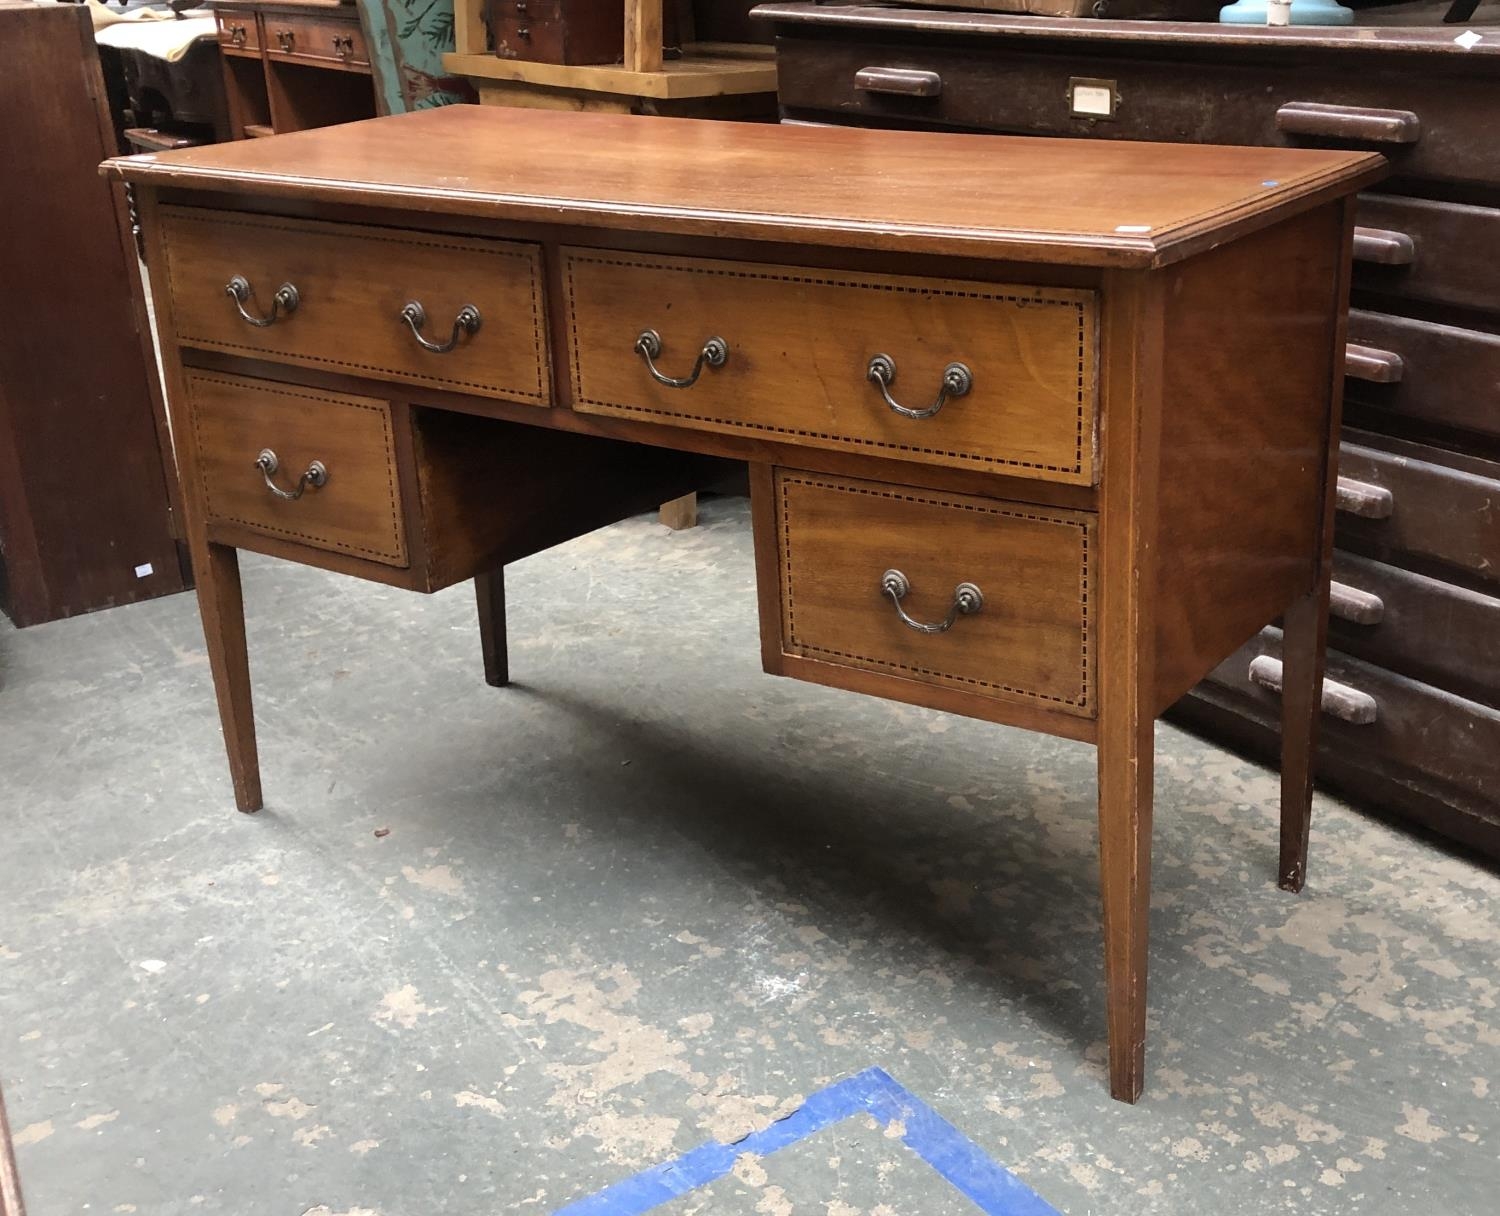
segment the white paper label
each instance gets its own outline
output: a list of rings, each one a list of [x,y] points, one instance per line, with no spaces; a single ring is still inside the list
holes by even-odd
[[[1074,85],[1072,91],[1072,110],[1074,114],[1096,116],[1111,117],[1113,113],[1113,95],[1110,88],[1090,85]]]
[[[1482,35],[1471,30],[1466,30],[1465,32],[1454,39],[1455,43],[1465,50],[1469,50],[1480,43],[1483,39]]]
[[[144,578],[150,576],[154,571],[153,565],[150,562],[136,566],[134,570],[135,577],[140,578]]]

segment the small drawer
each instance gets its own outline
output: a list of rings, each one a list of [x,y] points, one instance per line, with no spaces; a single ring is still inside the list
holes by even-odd
[[[1500,210],[1435,200],[1366,193],[1358,201],[1353,288],[1359,292],[1445,304],[1492,313],[1500,312]]]
[[[1495,504],[1500,503],[1500,477],[1483,476],[1467,468],[1437,462],[1447,460],[1487,468],[1490,463],[1451,455],[1440,450],[1347,430],[1339,454],[1339,485],[1336,539],[1341,548],[1440,575],[1451,573],[1492,584],[1500,580],[1500,530],[1493,523]],[[1387,445],[1400,450],[1381,450]]]
[[[1085,485],[1095,481],[1096,367],[1096,295],[1084,290],[867,274],[572,249],[563,255],[574,408],[582,412],[655,419],[697,429],[789,439],[810,446]]]
[[[397,231],[367,226],[251,216],[176,206],[162,207],[167,277],[181,344],[545,406],[549,404],[541,261],[538,247],[523,243]],[[410,320],[413,304],[421,314],[420,323]]]
[[[1328,643],[1337,650],[1409,677],[1480,702],[1500,707],[1500,599],[1374,560],[1339,551],[1334,556]]]
[[[279,59],[314,62],[324,66],[341,65],[368,71],[370,57],[361,27],[356,20],[335,20],[315,15],[290,15],[283,13],[270,13],[265,16],[265,43],[268,56]]]
[[[1345,388],[1352,417],[1363,407],[1418,423],[1456,428],[1500,437],[1500,415],[1493,406],[1496,388],[1500,383],[1500,336],[1480,331],[1353,308],[1349,311],[1348,341],[1380,354],[1367,369],[1352,369]]]
[[[1095,714],[1090,611],[1095,520],[1091,514],[779,469],[771,477],[773,508],[759,517],[773,521],[774,536],[757,538],[758,547],[775,554],[779,593],[779,619],[762,621],[762,629],[781,654],[821,665],[820,682],[841,684],[837,670],[877,673],[909,684],[901,699],[923,701],[911,688],[925,686],[1089,717]]]
[[[408,564],[389,404],[375,399],[284,386],[240,377],[189,372],[187,376],[188,409],[198,468],[199,488],[207,523],[236,525],[296,542],[393,566]]]
[[[244,53],[258,55],[260,50],[260,31],[255,12],[221,11],[215,14],[218,40],[222,50],[228,53]]]

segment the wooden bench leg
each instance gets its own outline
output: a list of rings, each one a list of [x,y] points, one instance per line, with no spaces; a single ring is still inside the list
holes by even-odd
[[[491,687],[505,687],[509,682],[505,605],[504,570],[500,567],[475,577],[475,585],[485,680]]]
[[[662,524],[672,530],[683,530],[695,527],[698,519],[698,502],[696,493],[690,493],[660,505],[659,518]]]
[[[258,811],[263,805],[253,711],[240,575],[236,548],[204,542],[193,547],[196,589],[237,807],[244,813]]]
[[[1324,672],[1328,598],[1328,582],[1325,574],[1318,589],[1294,602],[1284,615],[1281,738],[1281,805],[1279,887],[1292,892],[1302,891],[1306,876],[1314,769]]]

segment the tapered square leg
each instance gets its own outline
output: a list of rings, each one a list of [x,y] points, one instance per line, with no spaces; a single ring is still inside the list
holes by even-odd
[[[1147,960],[1153,796],[1154,721],[1143,705],[1135,712],[1101,720],[1098,751],[1100,867],[1105,953],[1110,1089],[1112,1097],[1125,1102],[1136,1102],[1144,1085],[1147,1000]]]
[[[1328,599],[1328,583],[1325,575],[1319,588],[1295,601],[1284,615],[1283,657],[1280,855],[1278,873],[1279,887],[1296,893],[1302,889],[1306,876],[1314,770],[1324,673]]]
[[[505,687],[509,682],[505,605],[504,570],[500,567],[475,577],[475,586],[485,680],[491,687]]]
[[[193,547],[196,589],[237,808],[246,813],[260,810],[263,805],[253,711],[240,575],[236,548],[204,542]]]

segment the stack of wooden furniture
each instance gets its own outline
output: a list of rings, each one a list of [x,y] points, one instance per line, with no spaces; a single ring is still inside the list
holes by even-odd
[[[334,0],[210,0],[217,21],[232,139],[256,137],[353,121],[375,116],[376,106],[369,51],[356,6]]]
[[[691,7],[664,0],[673,7],[665,13],[663,0],[455,0],[455,53],[443,57],[446,70],[472,79],[483,104],[538,108],[725,118],[773,117],[775,112],[776,68],[770,47],[751,43],[698,40]],[[665,40],[673,42],[672,57],[664,56]]]
[[[1500,407],[1500,145],[1493,130],[1500,85],[1500,25],[1474,25],[1478,41],[1438,22],[1444,3],[1362,13],[1356,27],[1271,29],[1198,24],[1050,19],[932,10],[775,4],[756,9],[777,31],[782,115],[793,121],[966,129],[1090,138],[1372,149],[1388,156],[1396,177],[1359,199],[1329,663],[1320,771],[1363,805],[1409,818],[1493,856],[1500,856]],[[1179,706],[1180,716],[1219,738],[1268,754],[1275,745],[1283,641],[1274,627],[1252,640]],[[1227,310],[1218,322],[1225,339],[1238,330],[1240,319]],[[1425,27],[1368,26],[1371,21],[1428,20]],[[1269,348],[1257,356],[1275,364],[1284,354]],[[1285,487],[1266,483],[1261,492],[1274,499]]]
[[[134,290],[137,263],[123,193],[97,176],[97,160],[118,150],[88,12],[83,6],[40,7],[0,0],[0,113],[7,115],[0,197],[0,281],[5,297],[0,309],[0,610],[23,626],[182,590],[187,584],[174,535],[171,501],[176,488],[144,304]]]

